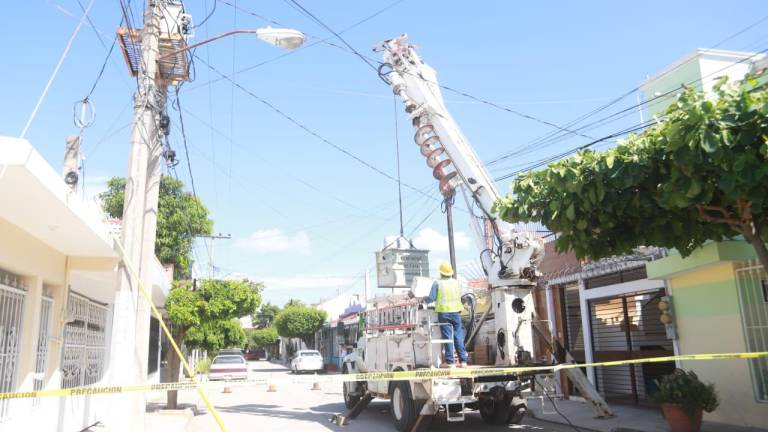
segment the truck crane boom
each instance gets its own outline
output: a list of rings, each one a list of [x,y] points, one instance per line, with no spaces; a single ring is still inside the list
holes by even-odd
[[[422,61],[408,41],[407,35],[398,38],[385,41],[375,49],[383,53],[384,62],[379,69],[379,76],[391,86],[394,93],[402,100],[416,130],[414,138],[439,184],[440,192],[446,197],[451,197],[456,189],[463,186],[470,212],[473,216],[473,226],[477,243],[481,250],[481,260],[491,287],[526,286],[533,285],[536,274],[536,267],[543,256],[543,246],[541,240],[532,234],[516,230],[514,226],[492,215],[493,204],[500,197],[493,180],[445,105],[435,70]],[[489,249],[483,219],[490,222],[494,247]],[[475,216],[473,207],[479,209],[482,214]]]
[[[402,101],[416,131],[414,138],[439,184],[439,188],[444,197],[451,198],[457,188],[461,188],[470,213],[484,271],[487,275],[492,298],[498,355],[496,365],[528,364],[532,359],[534,307],[531,292],[537,273],[537,266],[543,257],[543,241],[532,233],[523,231],[493,215],[492,206],[500,196],[493,180],[445,105],[435,70],[421,60],[405,34],[397,38],[384,41],[373,50],[382,52],[384,62],[379,68],[379,75]],[[491,229],[491,243],[486,233],[486,221]],[[481,211],[481,215],[475,215],[475,207]]]

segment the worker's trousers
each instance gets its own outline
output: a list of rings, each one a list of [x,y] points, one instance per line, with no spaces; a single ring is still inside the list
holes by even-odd
[[[441,333],[443,339],[453,339],[453,343],[444,344],[444,352],[445,362],[449,364],[454,364],[454,349],[458,352],[459,358],[461,362],[467,362],[467,353],[464,344],[464,331],[459,312],[453,312],[447,313],[438,313],[438,322],[442,324],[451,324],[449,325],[439,325]]]

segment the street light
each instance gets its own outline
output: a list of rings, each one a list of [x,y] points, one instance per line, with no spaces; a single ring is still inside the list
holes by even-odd
[[[298,49],[305,42],[305,35],[296,29],[266,27],[255,29],[240,29],[232,30],[190,45],[186,45],[186,38],[179,34],[165,34],[159,35],[157,62],[159,63],[159,75],[171,83],[188,80],[187,56],[183,54],[192,49],[219,39],[236,34],[254,34],[263,41],[280,48],[288,50]],[[138,76],[141,53],[141,37],[140,30],[135,29],[119,28],[117,34],[122,50],[132,76]]]
[[[305,37],[303,33],[294,29],[265,27],[267,28],[249,29],[243,29],[231,30],[177,50],[163,54],[158,59],[173,56],[211,42],[235,34],[254,34],[261,40],[280,48],[290,50],[297,49],[303,44]]]

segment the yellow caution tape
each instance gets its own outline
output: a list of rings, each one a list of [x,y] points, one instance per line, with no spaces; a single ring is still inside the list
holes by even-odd
[[[555,372],[560,370],[591,367],[608,367],[632,364],[653,363],[673,361],[736,359],[752,359],[768,357],[768,352],[751,352],[747,353],[732,353],[698,354],[656,357],[626,360],[577,364],[562,364],[550,366],[513,367],[495,368],[426,369],[412,371],[376,372],[334,375],[318,375],[299,377],[282,376],[275,378],[262,378],[229,382],[202,382],[189,381],[173,383],[95,387],[83,387],[37,391],[0,393],[0,400],[9,399],[48,397],[64,397],[103,394],[111,394],[135,392],[148,392],[174,390],[183,390],[225,387],[247,387],[279,382],[331,382],[411,380],[449,378],[470,378],[484,376],[498,376],[500,381],[508,380],[510,375],[523,375],[535,372]]]

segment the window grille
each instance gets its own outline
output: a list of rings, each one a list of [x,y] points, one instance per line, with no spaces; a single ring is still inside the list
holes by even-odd
[[[5,271],[0,271],[0,393],[15,391],[16,380],[18,371],[18,367],[22,328],[22,321],[26,292],[24,284],[20,282],[20,278]],[[0,400],[0,419],[5,419],[9,413],[10,399]]]
[[[71,291],[67,302],[66,323],[64,329],[64,342],[61,371],[62,379],[61,388],[69,388],[94,384],[102,378],[104,370],[104,364],[107,307],[99,304]]]
[[[44,388],[48,362],[48,358],[52,323],[53,299],[44,287],[44,294],[41,301],[40,316],[40,321],[36,357],[34,383],[34,390],[38,391]],[[37,406],[39,403],[39,398],[35,398],[32,405]]]
[[[764,291],[768,285],[768,274],[759,264],[752,262],[736,270],[736,277],[743,327],[746,341],[747,351],[752,352],[768,351],[768,303],[765,296]],[[761,402],[768,402],[768,359],[764,358],[747,360],[749,361],[755,399]]]

